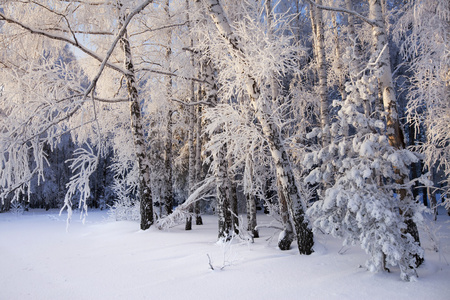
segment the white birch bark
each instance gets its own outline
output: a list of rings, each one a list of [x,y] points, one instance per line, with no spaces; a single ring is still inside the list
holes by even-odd
[[[166,136],[165,149],[164,165],[165,171],[165,182],[164,186],[165,190],[164,195],[164,212],[167,216],[172,213],[173,202],[172,165],[173,156],[172,151],[172,138],[173,140],[172,131],[172,116],[173,112],[170,108],[167,114]],[[171,73],[172,71],[170,66],[170,62],[172,54],[172,32],[169,30],[167,34],[167,45],[165,58],[168,66],[168,72]],[[166,87],[167,98],[170,99],[172,98],[172,84],[173,84],[171,75],[166,77],[167,82]],[[169,0],[166,0],[164,8],[168,21],[170,18],[170,6]]]
[[[239,225],[238,212],[238,208],[237,189],[235,179],[235,174],[232,172],[230,167],[227,168],[228,174],[227,178],[229,187],[228,191],[229,193],[228,197],[230,206],[231,220],[231,226],[233,230],[236,234],[239,234]],[[228,155],[228,166],[232,166],[233,164],[233,157],[230,155]]]
[[[253,191],[253,161],[250,154],[247,154],[244,171],[244,176],[243,180],[244,186],[243,186],[246,199],[247,217],[247,229],[250,233],[253,238],[259,238],[259,233],[256,227],[257,226],[256,209],[256,200]]]
[[[189,114],[188,112],[189,118],[188,143],[188,148],[189,154],[188,161],[188,179],[189,195],[194,191],[195,181],[195,174],[196,176],[195,168],[196,162],[195,164],[196,153],[194,145],[195,125],[195,105],[188,106]],[[190,99],[191,103],[195,103],[195,85],[193,80],[191,80],[190,87]],[[186,220],[185,230],[192,230],[192,215],[189,215]],[[191,51],[190,56],[190,62],[191,68],[195,68],[194,54]],[[191,27],[189,14],[187,12],[186,17],[189,31]],[[190,48],[193,49],[193,40],[194,39],[190,38]],[[189,0],[186,0],[186,8],[189,12]],[[190,205],[189,211],[192,213],[194,208]]]
[[[328,103],[327,82],[327,73],[325,53],[324,32],[324,28],[322,10],[316,7],[311,7],[314,11],[314,21],[316,30],[315,49],[315,53],[317,56],[317,70],[319,82],[320,110],[320,117],[322,132],[322,145],[323,147],[327,146],[330,142],[329,127],[329,117],[328,113],[329,107]],[[322,0],[316,0],[317,4],[322,5]]]
[[[167,114],[167,128],[165,148],[165,156],[164,160],[165,172],[165,181],[164,188],[165,186],[164,199],[164,205],[165,209],[164,214],[168,215],[172,213],[173,201],[173,188],[172,179],[173,175],[172,168],[172,162],[173,158],[172,149],[173,138],[172,129],[172,117],[173,111],[169,110]],[[170,79],[168,84],[173,84]]]
[[[227,239],[231,238],[230,233],[232,227],[231,224],[231,220],[230,205],[228,197],[229,197],[229,187],[226,156],[226,144],[224,144],[218,152],[213,156],[215,163],[214,174],[216,181],[216,200],[217,204],[216,208],[216,212],[218,216],[218,239]]]
[[[189,119],[188,142],[188,149],[189,153],[188,160],[189,160],[188,165],[188,177],[189,195],[194,191],[195,183],[195,166],[196,150],[194,146],[195,123],[195,115],[194,111],[195,107],[193,106],[189,106]],[[190,215],[186,220],[185,230],[192,230],[192,216]],[[194,85],[192,82],[191,87],[191,97],[195,96],[194,95]],[[193,208],[192,205],[189,209],[190,212],[193,212]],[[193,102],[196,100],[192,97],[191,100]]]
[[[359,43],[356,34],[354,18],[355,17],[351,14],[346,14],[347,20],[347,35],[351,45],[352,45],[353,51],[352,56],[354,57],[350,60],[349,71],[349,75],[351,79],[356,74],[360,73],[359,72],[358,62],[356,58],[360,56],[359,49]],[[350,11],[353,11],[353,0],[345,0],[346,9]]]
[[[343,68],[342,59],[343,54],[342,54],[339,36],[337,17],[336,19],[336,13],[332,13],[332,20],[334,29],[333,31],[334,35],[335,51],[335,58],[337,66],[338,80],[338,84],[339,84],[338,88],[341,95],[342,100],[346,99],[347,95],[345,88],[345,76]]]
[[[285,229],[281,236],[284,237],[279,239],[279,243],[278,245],[280,249],[285,250],[289,249],[292,242],[294,238],[294,227],[291,221],[289,213],[289,206],[283,193],[278,188],[278,193],[279,211],[283,225]],[[247,195],[247,209],[250,209],[249,223],[248,225],[254,237],[260,234],[254,229],[256,226],[256,204],[254,195]],[[276,81],[275,74],[272,74],[271,85],[271,91],[272,101],[276,102],[279,94],[278,85]],[[268,26],[270,31],[271,31],[272,15],[272,11],[271,0],[266,0],[265,6],[267,17]],[[269,33],[271,39],[272,32]]]
[[[248,193],[246,194],[247,202],[247,219],[248,225],[247,230],[252,234],[250,235],[254,238],[259,238],[259,233],[257,229],[257,224],[256,211],[257,213],[256,206],[256,201],[255,197],[252,193]]]
[[[371,18],[376,22],[377,26],[373,26],[372,29],[373,42],[374,50],[378,53],[382,51],[378,60],[378,67],[380,71],[380,85],[384,109],[386,116],[387,134],[390,145],[398,149],[402,149],[405,148],[403,131],[401,130],[398,117],[397,106],[397,102],[394,87],[391,68],[388,41],[385,30],[383,13],[382,12],[381,0],[369,0],[369,6]]]
[[[201,115],[202,109],[200,105],[197,110],[197,115],[196,138],[196,155],[195,162],[196,160],[195,169],[195,179],[196,183],[199,183],[202,179],[202,170],[201,149],[202,145],[201,134],[202,127],[201,122]],[[203,221],[201,215],[200,207],[200,203],[196,202],[194,205],[194,211],[196,223],[196,225],[203,225]],[[199,98],[200,100],[202,96],[201,93],[201,88],[199,88]]]

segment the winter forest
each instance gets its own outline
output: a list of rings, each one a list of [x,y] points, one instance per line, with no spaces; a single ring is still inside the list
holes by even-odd
[[[91,212],[105,211],[111,219],[133,225],[137,231],[163,236],[175,228],[195,232],[206,220],[213,223],[214,235],[208,238],[226,245],[242,241],[253,244],[269,228],[274,235],[273,251],[294,253],[306,260],[319,250],[318,236],[329,236],[344,248],[355,245],[365,253],[364,269],[378,274],[392,272],[391,280],[420,281],[417,273],[427,262],[423,241],[430,232],[427,222],[450,216],[450,54],[450,4],[448,0],[58,0],[1,0],[0,8],[0,215],[57,210],[67,224],[53,225],[70,228],[77,219],[90,223]]]

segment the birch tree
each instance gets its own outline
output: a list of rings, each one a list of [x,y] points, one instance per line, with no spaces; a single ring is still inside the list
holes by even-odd
[[[236,70],[245,85],[245,90],[250,99],[258,120],[261,125],[263,133],[267,140],[269,147],[276,169],[278,190],[281,197],[285,198],[289,208],[290,218],[295,225],[295,229],[290,227],[289,223],[285,224],[285,228],[283,232],[280,236],[279,246],[283,249],[288,249],[295,235],[297,236],[298,247],[301,254],[308,254],[312,253],[313,239],[312,233],[304,214],[304,207],[296,185],[294,175],[290,163],[288,154],[283,143],[283,140],[278,128],[271,118],[266,96],[260,92],[262,83],[259,83],[250,71],[252,66],[248,66],[249,53],[246,53],[238,38],[233,31],[226,17],[223,9],[219,2],[215,0],[209,0],[203,2],[207,11],[214,23],[218,32],[224,40],[225,45],[235,64]]]

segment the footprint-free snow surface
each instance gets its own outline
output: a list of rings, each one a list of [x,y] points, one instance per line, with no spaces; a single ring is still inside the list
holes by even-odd
[[[342,247],[342,241],[323,234],[316,234],[315,253],[309,256],[299,255],[294,243],[290,251],[281,251],[276,247],[277,233],[276,229],[266,227],[260,229],[260,237],[252,243],[240,241],[237,237],[229,243],[217,243],[217,220],[215,216],[203,216],[205,226],[194,226],[193,231],[184,231],[182,224],[167,231],[160,231],[154,227],[146,231],[140,231],[137,222],[108,220],[106,211],[90,211],[84,225],[75,214],[66,232],[66,214],[60,216],[58,211],[30,210],[21,215],[0,213],[0,300],[22,299],[181,299],[185,300],[259,299],[450,299],[450,219],[443,210],[436,222],[426,221],[427,226],[421,229],[421,238],[425,253],[425,262],[418,270],[419,279],[414,282],[401,282],[398,268],[392,267],[391,272],[369,273],[364,266],[367,256],[358,246]],[[258,224],[270,224],[271,218],[262,214],[258,216]]]

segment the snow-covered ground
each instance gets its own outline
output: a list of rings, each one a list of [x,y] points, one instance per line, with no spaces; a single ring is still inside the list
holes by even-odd
[[[316,252],[310,256],[300,256],[295,249],[283,252],[276,248],[276,237],[272,238],[275,229],[264,228],[260,230],[261,237],[251,244],[235,241],[231,244],[216,244],[217,225],[215,216],[204,216],[205,226],[195,226],[191,232],[184,231],[184,226],[175,227],[168,231],[159,231],[153,227],[147,231],[139,231],[139,223],[108,221],[106,211],[90,211],[84,226],[75,214],[68,233],[65,226],[66,216],[56,211],[32,210],[19,216],[9,213],[0,213],[0,299],[190,299],[386,299],[450,299],[450,218],[442,211],[437,222],[429,226],[429,232],[440,239],[440,252],[435,252],[429,234],[421,232],[422,241],[426,250],[426,262],[418,269],[419,281],[407,283],[400,280],[398,268],[391,268],[391,273],[370,273],[363,267],[367,256],[359,247],[341,247],[341,241],[328,236],[316,235]],[[271,219],[264,215],[258,215],[258,224],[269,223]],[[214,271],[209,267],[208,254],[211,258]]]

